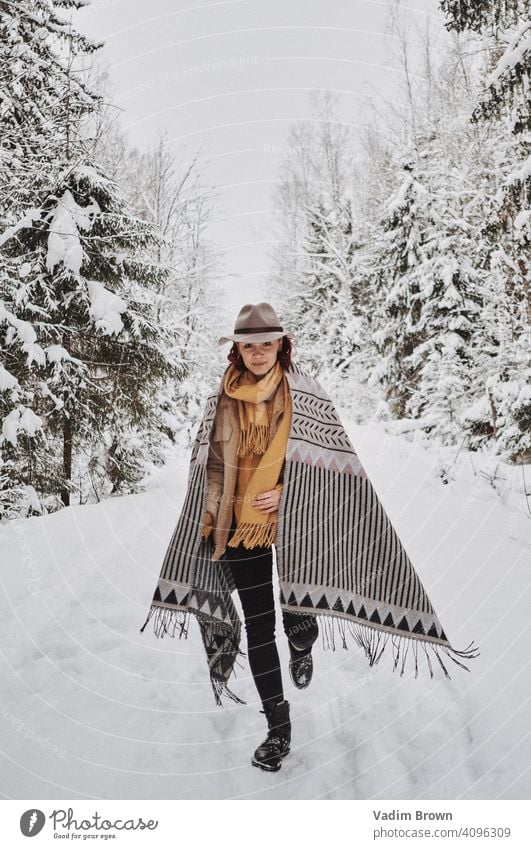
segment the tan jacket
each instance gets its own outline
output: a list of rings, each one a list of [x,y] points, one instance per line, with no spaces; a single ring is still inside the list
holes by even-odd
[[[210,445],[207,464],[208,489],[206,511],[211,514],[214,533],[214,552],[211,560],[218,560],[225,551],[233,518],[233,506],[238,470],[239,419],[236,399],[229,398],[224,392],[219,397]],[[285,377],[278,386],[273,403],[271,427],[271,439],[277,430],[279,419],[284,409],[284,392],[289,390]],[[282,491],[283,466],[280,480],[275,488]]]

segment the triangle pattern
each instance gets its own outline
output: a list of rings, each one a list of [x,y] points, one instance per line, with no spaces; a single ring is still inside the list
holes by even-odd
[[[448,641],[436,619],[433,623],[428,616],[426,621],[424,617],[413,618],[415,611],[411,611],[410,616],[414,626],[409,623],[408,614],[403,614],[396,625],[393,612],[378,609],[375,601],[371,599],[363,603],[356,613],[355,601],[348,592],[342,591],[340,595],[335,594],[329,603],[326,593],[321,592],[323,588],[294,585],[280,588],[280,603],[295,607],[323,610],[332,612],[343,613],[356,619],[363,620],[395,630]],[[219,597],[215,609],[215,615],[219,618],[223,618],[223,611],[219,608]],[[286,603],[286,588],[289,592],[289,597]],[[317,596],[320,589],[320,597]]]
[[[301,601],[300,604],[301,607],[309,607],[313,608],[314,606],[313,602],[309,594],[307,592],[306,594]]]
[[[178,604],[177,598],[174,589],[172,589],[168,596],[164,599],[165,604],[166,603],[175,605]]]

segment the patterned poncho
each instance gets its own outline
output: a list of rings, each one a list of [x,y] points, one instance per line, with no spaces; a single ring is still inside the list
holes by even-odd
[[[470,643],[463,651],[455,650],[450,644],[428,596],[341,423],[329,396],[318,382],[293,365],[286,373],[292,400],[292,417],[284,470],[284,485],[279,509],[276,548],[281,608],[284,612],[318,615],[325,647],[335,649],[334,630],[336,625],[345,649],[347,632],[364,651],[371,666],[377,663],[389,643],[396,668],[403,674],[408,656],[414,664],[416,678],[422,658],[432,678],[434,665],[450,677],[444,661],[447,657],[464,669],[468,669],[458,658],[475,658],[479,650]],[[164,559],[144,628],[153,616],[155,635],[187,636],[191,614],[197,620],[205,650],[216,703],[222,705],[222,694],[244,703],[227,685],[240,651],[241,623],[231,596],[235,589],[228,560],[211,561],[212,539],[203,540],[202,532],[207,493],[207,457],[218,400],[224,381],[208,398],[192,451],[187,489],[182,510]]]

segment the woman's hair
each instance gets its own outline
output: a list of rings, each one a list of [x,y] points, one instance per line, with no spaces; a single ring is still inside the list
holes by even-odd
[[[278,354],[278,359],[283,370],[289,369],[292,361],[292,352],[294,348],[295,339],[291,334],[287,334],[282,337],[282,344]],[[228,354],[227,360],[236,367],[242,373],[245,369],[243,359],[239,353],[237,343],[234,342]]]

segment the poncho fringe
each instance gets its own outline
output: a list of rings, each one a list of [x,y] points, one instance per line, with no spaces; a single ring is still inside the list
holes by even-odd
[[[325,614],[319,619],[323,648],[335,651],[335,627],[337,627],[342,640],[342,649],[348,649],[346,638],[346,627],[355,641],[364,651],[371,667],[378,663],[390,638],[393,645],[394,664],[392,671],[396,670],[402,657],[400,675],[404,675],[408,651],[411,646],[414,657],[415,671],[415,678],[418,678],[418,651],[421,647],[425,654],[430,677],[434,677],[432,665],[428,649],[436,657],[447,678],[451,678],[439,655],[439,649],[449,656],[452,661],[465,670],[471,670],[452,655],[472,659],[479,655],[477,648],[473,648],[472,642],[463,650],[456,650],[446,645],[438,646],[434,643],[425,641],[420,638],[409,635],[398,637],[391,632],[384,633],[369,626],[330,616]]]
[[[373,627],[352,622],[340,617],[322,614],[319,619],[323,650],[336,650],[335,641],[335,630],[337,626],[342,642],[342,649],[348,650],[346,635],[347,628],[355,643],[363,649],[371,667],[375,666],[382,656],[389,640],[393,646],[393,674],[400,665],[400,676],[404,676],[409,649],[414,660],[415,678],[418,678],[419,664],[418,655],[421,648],[424,653],[430,677],[434,677],[431,655],[436,657],[447,679],[452,679],[440,655],[439,650],[443,652],[456,664],[465,670],[470,671],[457,657],[472,659],[478,656],[479,652],[472,642],[463,650],[457,650],[445,645],[436,645],[413,636],[406,635],[398,637],[391,632],[383,633]],[[142,631],[153,616],[155,637],[163,637],[166,632],[171,637],[175,637],[177,628],[179,628],[178,638],[188,638],[190,616],[194,615],[200,620],[200,615],[195,611],[173,610],[152,606],[147,619],[141,630]],[[239,704],[248,704],[233,692],[223,680],[211,673],[210,678],[216,704],[222,706],[222,697],[224,696]],[[236,646],[235,655],[243,657],[248,656]],[[289,612],[304,616],[302,612],[287,608]],[[208,624],[208,619],[204,618],[204,623]],[[230,637],[230,628],[226,635]]]
[[[210,617],[203,617],[196,611],[177,610],[151,605],[146,621],[140,630],[141,634],[149,621],[153,619],[153,631],[156,637],[161,638],[166,634],[174,638],[179,627],[178,639],[188,638],[190,618],[194,614],[200,625],[201,629],[205,631],[214,624]],[[236,703],[245,704],[247,703],[239,698],[228,686],[225,680],[217,675],[215,670],[210,669],[210,680],[214,694],[216,705],[223,706],[222,696],[226,696]],[[239,647],[233,643],[233,632],[229,626],[220,627],[233,648],[229,658],[235,659],[239,656],[244,657],[248,656]],[[215,623],[216,630],[219,631],[219,624]],[[237,664],[242,668],[243,664]]]

